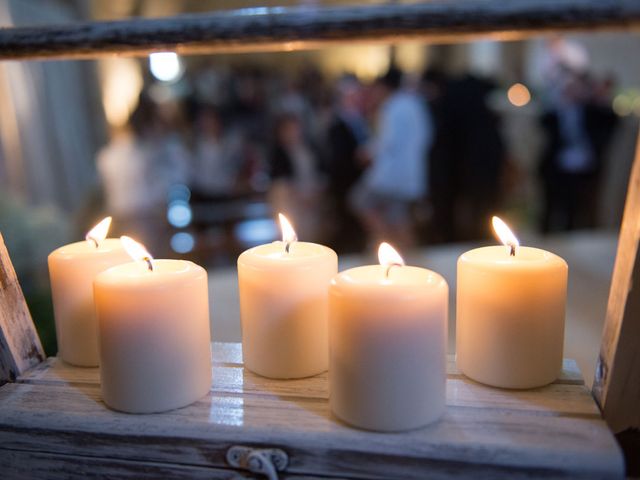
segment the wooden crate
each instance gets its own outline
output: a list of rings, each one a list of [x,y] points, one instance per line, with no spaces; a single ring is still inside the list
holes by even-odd
[[[213,388],[208,396],[190,407],[155,415],[128,415],[107,410],[100,398],[98,369],[73,368],[44,355],[0,235],[0,385],[0,436],[0,478],[244,478],[248,467],[276,476],[271,459],[278,460],[280,478],[532,478],[618,478],[624,475],[623,459],[610,429],[617,433],[640,428],[640,295],[634,285],[640,275],[640,148],[631,177],[593,393],[600,409],[583,383],[574,363],[566,361],[562,377],[549,387],[526,391],[508,391],[489,388],[464,378],[449,364],[446,415],[438,424],[408,433],[386,434],[359,431],[343,425],[329,414],[326,375],[295,381],[271,381],[256,376],[243,369],[238,344],[214,344]],[[635,0],[524,0],[509,3],[501,0],[467,1],[436,0],[417,4],[395,4],[341,8],[259,9],[191,16],[0,30],[0,59],[91,58],[116,54],[141,55],[168,49],[189,53],[300,49],[353,41],[393,41],[412,39],[445,42],[488,36],[504,39],[524,38],[537,33],[572,30],[631,29],[640,26],[640,3]]]
[[[327,374],[301,380],[279,381],[258,377],[243,368],[240,344],[214,343],[213,387],[207,396],[191,406],[162,414],[132,415],[110,411],[100,399],[99,368],[74,368],[52,357],[19,377],[16,382],[0,386],[0,462],[3,479],[45,478],[232,478],[244,470],[231,467],[226,457],[230,448],[237,445],[258,449],[281,449],[289,459],[279,478],[396,478],[400,479],[447,478],[624,478],[623,456],[582,379],[574,361],[565,360],[563,374],[556,383],[536,390],[510,391],[483,386],[460,375],[451,357],[448,365],[447,408],[444,418],[432,426],[405,433],[376,433],[352,429],[334,418],[329,411]]]

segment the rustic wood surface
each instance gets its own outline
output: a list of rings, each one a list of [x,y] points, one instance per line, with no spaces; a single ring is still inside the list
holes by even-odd
[[[33,323],[14,269],[12,264],[1,233],[0,234],[0,385],[8,381],[12,381],[19,375],[44,360],[45,355]]]
[[[612,430],[617,433],[632,428],[640,428],[640,257],[638,247],[640,240],[640,136],[639,136],[634,163],[631,173],[623,219],[620,234],[601,346],[593,387],[593,394],[601,407],[605,418]]]
[[[248,51],[295,50],[353,41],[392,42],[403,40],[420,40],[432,42],[448,42],[465,41],[480,36],[511,40],[542,33],[563,30],[628,29],[640,26],[640,3],[635,0],[522,0],[513,3],[500,0],[478,0],[456,1],[438,0],[415,4],[394,4],[341,7],[261,7],[167,18],[136,19],[27,28],[0,29],[0,59],[89,58],[111,55],[146,55],[154,51],[173,50],[186,54]]]
[[[385,434],[355,430],[334,419],[328,409],[327,375],[293,381],[276,381],[258,377],[242,368],[240,344],[214,344],[213,388],[208,396],[188,407],[162,414],[129,415],[108,410],[100,400],[99,370],[71,367],[53,358],[19,378],[18,382],[0,387],[0,463],[6,478],[23,478],[28,464],[38,472],[51,471],[50,478],[78,478],[101,474],[114,478],[157,478],[161,471],[164,478],[191,477],[231,478],[224,456],[231,445],[242,445],[283,448],[289,456],[290,464],[282,478],[320,477],[359,478],[424,478],[428,472],[429,478],[528,478],[546,476],[553,478],[623,478],[622,457],[587,389],[581,383],[574,363],[566,361],[564,374],[557,382],[545,388],[526,391],[506,391],[483,386],[462,377],[450,361],[445,418],[429,427],[401,434]]]

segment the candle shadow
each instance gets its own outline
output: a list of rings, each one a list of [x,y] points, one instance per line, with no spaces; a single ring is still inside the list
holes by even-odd
[[[243,367],[242,387],[245,394],[258,394],[271,396],[279,402],[285,402],[293,408],[301,408],[315,415],[335,423],[343,424],[331,414],[329,407],[328,374],[324,372],[314,376],[297,379],[272,379],[258,375]]]
[[[57,357],[50,357],[39,365],[28,372],[26,376],[21,379],[22,383],[37,385],[44,385],[54,387],[63,387],[64,391],[69,390],[73,393],[77,393],[85,399],[107,408],[102,400],[100,390],[100,369],[97,367],[82,367],[69,364]]]
[[[392,431],[384,432],[362,429],[344,421],[332,413],[329,404],[329,392],[328,371],[314,376],[298,379],[271,379],[256,374],[243,367],[242,372],[242,390],[244,394],[252,395],[271,396],[279,403],[283,402],[289,405],[279,405],[279,407],[303,409],[320,418],[327,420],[332,428],[345,429],[357,432],[364,432],[374,435],[396,435],[409,432],[418,432],[439,424],[438,420],[430,425],[399,432]],[[245,408],[245,416],[251,415],[251,411]]]

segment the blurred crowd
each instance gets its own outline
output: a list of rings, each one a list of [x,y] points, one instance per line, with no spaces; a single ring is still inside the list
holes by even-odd
[[[248,68],[217,70],[210,66],[192,71],[188,79],[174,85],[150,84],[143,92],[126,128],[116,131],[98,156],[98,166],[103,182],[107,208],[120,227],[154,246],[167,236],[167,206],[176,196],[188,205],[187,217],[172,225],[204,237],[209,228],[226,228],[251,217],[270,217],[278,211],[290,217],[301,240],[325,242],[340,251],[360,251],[384,239],[404,249],[423,243],[460,241],[483,238],[489,234],[487,219],[502,207],[509,168],[509,158],[500,123],[501,118],[488,100],[498,86],[488,79],[469,74],[452,77],[431,69],[419,77],[405,75],[395,67],[368,84],[349,74],[330,82],[313,68],[304,69],[295,78],[262,69]],[[595,79],[584,71],[560,62],[548,66],[546,90],[540,122],[547,136],[546,147],[539,161],[539,180],[544,200],[538,225],[543,232],[595,227],[596,198],[606,150],[616,121],[611,109],[611,79]]]

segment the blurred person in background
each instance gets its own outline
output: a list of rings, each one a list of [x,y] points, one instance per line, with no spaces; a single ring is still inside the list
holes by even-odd
[[[559,82],[554,85],[550,96],[554,101],[540,120],[547,136],[547,144],[540,161],[539,170],[544,192],[544,201],[541,219],[541,229],[543,233],[595,227],[604,157],[617,121],[608,101],[604,103],[602,88],[585,73],[565,67],[561,75],[555,75]]]
[[[375,136],[372,146],[372,161],[351,194],[352,205],[368,230],[372,246],[382,241],[390,241],[400,248],[409,248],[415,244],[411,206],[426,195],[427,155],[433,136],[431,119],[423,101],[415,94],[401,88],[402,72],[392,67],[385,75],[376,81],[375,92],[379,99],[379,108]]]
[[[196,119],[196,130],[193,153],[191,177],[192,193],[195,198],[204,200],[227,199],[235,193],[238,187],[240,173],[243,168],[242,155],[242,140],[239,134],[226,132],[219,112],[213,106],[204,106],[199,108]]]
[[[316,149],[321,148],[322,136],[327,127],[321,112],[326,90],[323,75],[311,65],[306,65],[293,77],[287,76],[280,79],[280,84],[278,90],[274,96],[271,108],[276,115],[290,114],[298,117],[302,127],[302,132],[307,143]]]
[[[432,200],[434,207],[434,231],[442,231],[442,237],[437,239],[445,242],[475,240],[490,236],[488,219],[498,209],[502,194],[502,179],[506,156],[504,143],[500,132],[499,117],[487,104],[487,97],[496,86],[491,82],[468,73],[460,77],[448,79],[438,76],[426,79],[428,87],[438,93],[432,101],[437,127],[435,141],[430,155]]]
[[[319,233],[321,209],[322,180],[319,161],[317,156],[305,140],[300,119],[297,115],[287,113],[279,115],[275,123],[274,141],[268,157],[268,169],[271,182],[268,195],[273,211],[283,213],[289,217],[293,224],[299,238],[306,240],[317,240]]]
[[[267,99],[269,95],[264,91],[270,77],[260,68],[245,68],[237,68],[229,79],[228,86],[230,97],[224,111],[232,125],[241,125],[246,136],[262,142],[268,142],[270,119]]]
[[[270,106],[277,115],[292,115],[298,118],[302,128],[302,132],[306,139],[310,138],[314,129],[313,125],[314,121],[314,111],[311,103],[305,93],[305,85],[302,85],[299,79],[286,77],[283,81],[280,94],[274,99],[274,103]]]
[[[163,195],[166,204],[168,192],[171,186],[179,184],[187,184],[189,180],[190,165],[192,164],[191,155],[187,147],[186,139],[191,128],[186,119],[184,110],[185,106],[184,101],[180,96],[164,99],[155,102],[156,115],[152,124],[155,140],[151,147],[153,162],[152,173],[155,173],[155,184],[158,189],[158,196]]]
[[[348,76],[339,81],[336,88],[336,104],[327,134],[327,154],[328,196],[331,206],[330,218],[332,229],[330,243],[336,245],[347,251],[358,251],[364,248],[364,233],[359,221],[353,214],[348,203],[348,194],[361,176],[367,159],[366,146],[369,137],[368,126],[362,112],[362,86],[356,77]]]
[[[452,242],[456,240],[455,216],[455,202],[457,190],[456,179],[456,163],[447,150],[451,148],[453,131],[445,127],[447,119],[446,102],[445,94],[449,79],[442,71],[430,69],[424,72],[422,77],[421,88],[422,95],[428,103],[432,115],[434,127],[434,141],[429,156],[427,180],[429,184],[428,190],[432,213],[430,227],[426,233],[429,241],[437,243],[442,242]]]
[[[109,143],[98,152],[97,165],[104,189],[107,213],[114,217],[113,233],[130,235],[146,244],[151,252],[162,252],[167,248],[165,215],[167,195],[170,186],[176,183],[184,183],[187,177],[188,154],[179,137],[172,133],[165,117],[159,114],[157,107],[144,92],[140,97],[138,105],[130,118],[128,126],[121,131],[114,132]]]

